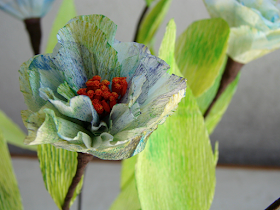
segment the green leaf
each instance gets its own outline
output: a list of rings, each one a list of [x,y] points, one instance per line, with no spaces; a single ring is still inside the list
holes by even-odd
[[[155,0],[145,0],[148,7],[149,5],[150,7],[151,3]]]
[[[219,73],[215,80],[213,85],[206,91],[203,94],[196,98],[198,105],[203,115],[211,103],[216,94],[219,87],[222,76],[227,62],[227,56],[225,56],[224,62],[219,71]]]
[[[162,59],[168,64],[170,65],[170,72],[173,72],[173,70],[175,62],[174,54],[175,50],[176,30],[176,25],[174,21],[174,19],[171,19],[167,25],[165,34],[164,35],[161,45],[159,49],[158,57]]]
[[[5,113],[0,110],[0,129],[2,132],[3,137],[4,137],[7,142],[16,146],[26,149],[34,150],[35,151],[37,150],[37,146],[32,146],[24,145],[23,141],[24,141],[26,135],[25,134],[19,127],[19,126],[14,123]]]
[[[138,155],[136,155],[128,159],[126,159],[122,161],[121,182],[121,192],[112,205],[110,209],[111,210],[120,210],[124,209],[135,210],[141,209],[137,191],[136,187],[135,172],[135,166],[137,159]]]
[[[38,157],[40,162],[40,166],[43,177],[44,182],[47,190],[50,194],[59,209],[61,209],[64,202],[65,197],[68,191],[68,189],[76,172],[77,164],[77,153],[55,147],[49,144],[38,145]],[[72,205],[76,197],[79,193],[82,187],[83,182],[83,178],[82,178],[76,189],[71,201],[70,205]]]
[[[121,190],[124,189],[131,180],[134,179],[135,171],[135,166],[137,159],[138,155],[136,155],[132,157],[124,160],[122,162],[121,180],[121,186],[120,184]]]
[[[172,1],[173,0],[160,0],[151,10],[145,17],[142,22],[140,26],[139,31],[137,38],[137,42],[140,43],[147,45],[148,44],[151,42],[155,34],[163,20],[167,12]]]
[[[199,97],[201,95],[210,88],[213,84],[218,75],[226,55],[226,51],[228,46],[229,31],[229,26],[223,19],[219,18],[213,19],[208,19],[195,22],[188,27],[186,31],[182,33],[176,42],[175,53],[175,58],[178,66],[185,78],[187,78],[189,87],[191,88],[195,97]]]
[[[53,49],[55,46],[57,42],[57,40],[56,36],[59,30],[60,29],[71,19],[77,15],[76,12],[74,1],[75,0],[64,0],[62,3],[57,15],[57,16],[53,24],[52,29],[50,33],[48,43],[46,48],[45,53],[52,53]]]
[[[205,126],[203,117],[193,96],[191,90],[187,87],[186,96],[182,100],[173,116],[167,118],[166,122],[158,127],[157,131],[153,132],[147,143],[145,150],[138,155],[136,167],[136,179],[140,202],[143,210],[184,209],[191,209],[208,210],[213,199],[215,187],[215,172],[216,158],[213,154],[207,131]]]
[[[240,73],[239,73],[235,80],[231,83],[220,97],[213,106],[209,114],[208,115],[205,120],[206,125],[209,135],[213,132],[215,128],[221,119],[229,104],[233,96],[236,91],[240,76]]]
[[[110,208],[110,210],[125,210],[123,209],[132,210],[140,210],[141,208],[140,204],[136,187],[136,182],[135,177],[133,174],[133,179],[130,179],[130,180],[125,187],[121,192]]]
[[[1,158],[0,165],[1,170],[0,177],[0,209],[7,210],[19,210],[23,209],[22,203],[21,202],[21,198],[20,194],[15,175],[13,171],[12,163],[11,160],[7,145],[0,131],[0,160]]]

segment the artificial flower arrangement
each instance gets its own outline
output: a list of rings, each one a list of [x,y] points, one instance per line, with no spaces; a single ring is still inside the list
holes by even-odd
[[[55,36],[50,38],[49,45],[53,47],[52,53],[38,54],[38,45],[34,57],[23,63],[19,70],[20,89],[29,109],[22,111],[22,118],[28,132],[23,143],[30,145],[38,145],[37,150],[44,182],[48,191],[59,209],[69,209],[82,187],[84,170],[87,164],[94,157],[106,160],[122,160],[121,191],[110,209],[209,209],[214,196],[215,184],[215,171],[218,155],[217,146],[213,154],[209,139],[209,135],[218,123],[226,109],[237,87],[240,68],[246,63],[280,47],[280,38],[278,30],[279,11],[275,1],[203,0],[212,18],[194,22],[176,39],[176,26],[174,20],[169,21],[158,54],[153,49],[153,38],[171,3],[172,0],[146,1],[147,5],[139,22],[134,42],[121,42],[115,39],[116,27],[114,22],[103,15],[89,15],[75,16],[75,10],[69,10],[69,5],[74,5],[72,0],[64,0],[53,29],[60,28],[57,32],[57,44],[53,46]],[[12,168],[6,144],[15,142],[7,132],[6,125],[2,125],[3,134],[0,143],[1,168],[6,169],[0,173],[0,209],[23,209],[19,192]],[[0,8],[23,20],[41,16],[47,11],[52,1],[34,1],[30,0],[16,1],[0,0]],[[10,127],[11,133],[14,127],[8,118],[1,117]],[[31,38],[31,42],[41,36],[41,32],[36,31]],[[67,14],[68,20],[60,18],[62,14]],[[248,17],[254,17],[254,22],[248,22]],[[31,4],[36,12],[29,10]],[[38,26],[30,26],[30,31]],[[22,142],[16,142],[20,147]]]

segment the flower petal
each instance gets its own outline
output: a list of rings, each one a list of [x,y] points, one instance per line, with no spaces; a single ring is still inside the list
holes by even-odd
[[[29,69],[30,63],[34,60],[32,59],[31,59],[21,65],[19,72],[20,74],[20,89],[23,94],[25,101],[26,104],[30,110],[35,112],[39,110],[46,102],[39,96],[40,80],[40,75],[38,71],[30,70]]]
[[[111,81],[113,77],[120,76],[120,65],[118,61],[117,51],[112,47],[111,47],[106,38],[106,36],[97,26],[85,21],[75,20],[66,25],[65,27],[60,30],[57,36],[59,42],[65,50],[63,52],[64,56],[68,57],[67,63],[69,63],[73,65],[72,69],[67,69],[66,75],[67,81],[70,85],[76,86],[75,90],[84,87],[85,82],[93,75],[99,75],[102,79],[106,79]],[[91,65],[84,65],[84,73],[80,70],[75,65],[77,64],[76,57],[84,58],[83,61],[86,60],[86,64],[92,62]],[[76,77],[82,77],[83,79],[78,82]],[[79,66],[83,66],[81,62],[78,62]],[[66,55],[72,52],[73,56]]]
[[[0,9],[1,9],[9,13],[19,19],[24,19],[34,17],[42,17],[48,12],[50,8],[52,3],[55,0],[40,0],[32,1],[24,0],[18,1],[6,0],[2,0],[0,3]]]
[[[113,108],[110,115],[110,119],[112,120],[112,128],[110,131],[111,134],[114,135],[125,129],[131,123],[135,120],[136,120],[140,113],[140,107],[138,103],[136,103],[131,107],[127,106],[129,105],[123,104],[116,104]]]
[[[117,25],[112,21],[110,19],[103,15],[81,15],[83,16],[78,16],[72,19],[69,23],[75,20],[78,20],[91,23],[91,24],[95,25],[105,34],[109,44],[112,46],[115,41],[115,36],[117,28]]]
[[[144,45],[133,42],[120,42],[113,45],[114,49],[118,52],[118,60],[120,64],[121,62],[121,77],[127,77],[127,78],[128,83],[131,79],[136,69],[140,63],[140,62],[146,55],[150,53],[149,49]]]

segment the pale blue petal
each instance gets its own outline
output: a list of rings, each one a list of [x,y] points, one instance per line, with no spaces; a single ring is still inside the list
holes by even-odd
[[[117,25],[107,17],[103,15],[81,15],[83,16],[78,16],[72,19],[67,23],[77,20],[88,22],[98,27],[105,35],[107,40],[110,45],[113,45],[115,41],[115,36],[117,28]]]
[[[38,71],[34,70],[29,70],[30,63],[34,60],[30,58],[30,60],[22,64],[19,71],[20,75],[19,79],[20,83],[20,89],[23,94],[25,101],[26,104],[31,111],[36,112],[47,102],[39,96],[40,80],[40,75]]]
[[[49,10],[54,0],[0,0],[0,9],[9,13],[19,19],[25,19],[35,17],[43,17]]]
[[[113,108],[110,114],[110,118],[112,121],[112,128],[110,131],[111,134],[114,135],[125,129],[129,124],[136,120],[140,113],[140,107],[138,103],[136,103],[131,107],[127,106],[129,105],[123,104],[116,104]]]
[[[88,69],[94,72],[94,75],[99,75],[102,79],[106,79],[111,81],[113,77],[120,76],[120,65],[118,62],[118,54],[116,50],[109,44],[105,34],[95,25],[85,21],[76,20],[71,22],[61,29],[60,30],[57,36],[59,42],[65,50],[65,52],[70,50],[72,48],[78,49],[77,52],[75,50],[76,55],[83,54],[84,48],[78,47],[81,46],[85,47],[87,51],[88,49],[89,55],[87,59],[91,59],[94,65],[94,68]],[[84,78],[86,75],[76,71],[80,68],[75,68],[73,69],[68,69],[68,74],[67,79],[72,79],[76,76],[80,76]],[[67,80],[70,86],[72,81]],[[76,62],[71,62],[74,64]],[[82,87],[80,85],[78,88]]]
[[[120,64],[121,62],[121,77],[127,77],[127,81],[130,82],[135,71],[143,57],[144,57],[148,54],[150,54],[149,49],[144,45],[133,42],[118,42],[112,46],[115,48],[118,53],[118,60]]]
[[[68,104],[59,100],[49,100],[59,111],[61,113],[69,117],[81,120],[81,121],[90,122],[95,126],[99,126],[99,117],[92,105],[92,103],[89,97],[81,95],[82,96],[76,96],[71,99]]]

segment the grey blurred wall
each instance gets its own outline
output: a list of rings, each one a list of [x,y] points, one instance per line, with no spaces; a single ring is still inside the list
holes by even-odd
[[[276,165],[280,166],[280,144],[279,137],[280,131],[279,126],[280,104],[279,83],[280,73],[279,69],[280,61],[280,51],[278,50],[244,66],[242,70],[242,75],[238,89],[227,111],[222,120],[211,137],[212,142],[219,141],[220,149],[220,163],[266,165]],[[20,110],[26,109],[23,97],[19,90],[18,73],[19,66],[25,61],[32,57],[31,49],[29,45],[29,41],[22,22],[1,11],[0,12],[0,108],[22,128],[25,129],[21,120],[20,114]],[[90,14],[103,14],[113,20],[118,26],[116,38],[121,41],[131,41],[133,37],[136,24],[144,5],[144,0],[76,0],[76,7],[79,15]],[[202,0],[174,0],[166,18],[156,37],[156,46],[158,47],[165,31],[165,26],[170,19],[174,18],[177,25],[177,35],[181,34],[193,21],[209,17]],[[62,0],[56,0],[50,12],[42,19],[43,33],[42,52],[44,51],[50,29]]]

